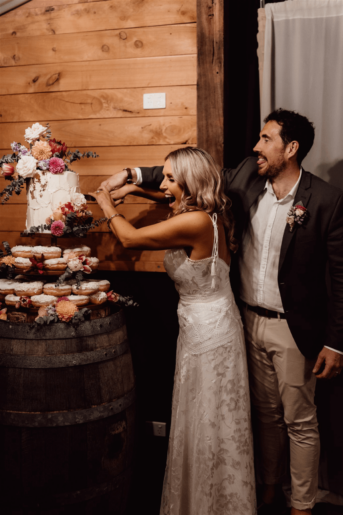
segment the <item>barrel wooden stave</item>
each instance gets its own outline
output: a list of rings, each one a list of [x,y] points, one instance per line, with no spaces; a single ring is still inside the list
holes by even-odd
[[[108,514],[122,514],[127,497],[134,447],[134,406],[132,394],[134,387],[134,378],[130,353],[126,345],[126,326],[121,324],[118,328],[110,333],[59,340],[15,340],[0,338],[0,354],[21,357],[52,356],[58,359],[65,354],[70,356],[88,352],[87,359],[99,356],[93,351],[112,349],[108,354],[109,360],[102,354],[102,361],[56,368],[21,368],[0,366],[0,408],[3,423],[0,427],[0,489],[8,515],[35,513],[42,515],[83,514],[88,515]],[[101,408],[112,407],[113,401],[119,402],[118,412],[101,414],[97,420],[52,427],[44,427],[44,417],[54,416],[60,411],[62,424],[66,423],[66,412],[86,413]],[[32,412],[43,415],[43,427],[18,427],[4,420],[8,412],[15,412],[21,417],[32,417]],[[122,354],[112,357],[111,352],[116,351],[116,346],[120,347]],[[129,401],[121,407],[121,399]]]

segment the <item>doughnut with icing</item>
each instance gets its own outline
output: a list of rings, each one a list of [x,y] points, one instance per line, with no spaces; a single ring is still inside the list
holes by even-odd
[[[88,264],[91,268],[92,270],[96,270],[98,268],[99,264],[99,259],[95,257],[88,257]]]
[[[89,297],[85,295],[70,295],[69,297],[68,295],[68,300],[72,302],[77,306],[81,306],[89,304]]]
[[[11,294],[14,294],[14,288],[17,283],[17,282],[13,280],[1,279],[0,280],[0,293],[3,297],[4,296]]]
[[[46,270],[65,270],[67,266],[67,263],[65,259],[63,258],[54,258],[56,259],[52,259],[44,260],[43,265]]]
[[[98,291],[98,292],[92,295],[90,295],[90,299],[91,303],[99,305],[100,304],[102,304],[107,301],[107,296],[105,292]]]
[[[20,269],[28,270],[29,269],[32,267],[32,264],[29,258],[17,257],[15,258],[15,262],[14,264],[15,268]]]
[[[36,295],[31,297],[31,299],[33,306],[37,307],[46,306],[52,305],[56,303],[56,298],[57,297],[48,295],[42,294],[40,295]]]
[[[21,296],[26,296],[31,297],[33,296],[42,294],[43,290],[43,282],[39,281],[30,281],[32,282],[19,283],[14,286],[14,291],[16,295]]]
[[[68,260],[68,254],[72,254],[73,255],[72,257],[83,255],[87,257],[90,256],[91,252],[91,249],[87,246],[82,246],[78,247],[66,249],[63,252],[63,257]]]
[[[33,256],[34,256],[36,260],[41,260],[39,261],[46,260],[60,258],[62,253],[62,251],[59,247],[49,246],[51,247],[45,246],[34,246],[33,249]]]
[[[6,305],[14,306],[18,303],[16,302],[20,302],[20,297],[15,295],[10,294],[5,297],[5,301]]]
[[[31,246],[24,246],[18,245],[20,246],[16,246],[11,249],[12,255],[15,257],[28,258],[33,257],[33,247]]]
[[[58,283],[47,283],[46,285],[45,283],[43,290],[44,294],[49,295],[56,296],[54,297],[68,296],[71,294],[72,288],[70,284],[66,284],[66,283],[58,285],[55,285]]]
[[[81,294],[82,295],[91,295],[95,293],[99,290],[98,286],[96,283],[92,282],[81,281],[80,286],[81,287],[77,288],[77,284],[72,285],[72,292],[77,295]]]

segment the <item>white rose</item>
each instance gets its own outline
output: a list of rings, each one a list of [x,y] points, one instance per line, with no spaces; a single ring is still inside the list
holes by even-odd
[[[36,171],[37,161],[33,156],[27,155],[29,156],[24,156],[19,160],[17,165],[16,170],[18,174],[25,178],[32,177],[35,171]]]
[[[77,258],[76,258],[69,261],[68,262],[68,268],[73,272],[75,272],[83,269],[83,265],[82,261]]]
[[[71,195],[71,201],[75,208],[80,208],[84,205],[86,204],[86,199],[84,195],[80,193],[75,193]]]
[[[296,209],[295,212],[296,216],[301,216],[304,212],[304,211],[300,209]]]
[[[36,123],[31,126],[25,130],[25,140],[29,143],[31,143],[39,138],[47,129],[47,127],[45,127],[39,124],[40,123]]]

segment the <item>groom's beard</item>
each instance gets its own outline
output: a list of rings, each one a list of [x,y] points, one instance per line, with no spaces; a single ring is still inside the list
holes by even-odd
[[[280,155],[280,159],[275,163],[271,164],[267,163],[267,167],[266,167],[262,169],[258,168],[258,173],[260,176],[264,176],[270,178],[275,178],[277,177],[285,170],[286,166],[286,162]],[[263,158],[266,159],[262,154],[258,156]]]

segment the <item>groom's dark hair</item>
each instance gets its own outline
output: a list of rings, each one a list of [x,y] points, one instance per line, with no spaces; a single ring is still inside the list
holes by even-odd
[[[264,122],[275,121],[281,126],[280,136],[286,146],[288,144],[293,141],[297,141],[299,144],[299,148],[297,154],[297,161],[299,166],[310,150],[313,144],[315,133],[314,125],[306,117],[301,115],[294,111],[290,111],[279,108],[271,113],[265,118]]]

